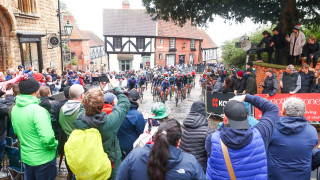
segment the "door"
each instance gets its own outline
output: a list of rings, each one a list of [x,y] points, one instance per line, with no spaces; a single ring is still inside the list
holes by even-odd
[[[142,59],[143,66],[145,67],[147,62],[149,61],[150,63],[150,56],[143,56]]]
[[[179,55],[179,64],[181,65],[185,63],[185,55]]]
[[[166,57],[166,65],[170,66],[174,66],[175,64],[175,54],[167,54]]]

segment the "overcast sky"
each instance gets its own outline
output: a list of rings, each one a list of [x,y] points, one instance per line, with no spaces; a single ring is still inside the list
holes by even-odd
[[[77,21],[79,26],[81,30],[90,30],[96,33],[99,37],[103,37],[102,31],[103,25],[103,19],[102,17],[104,8],[122,8],[122,0],[61,0],[66,3],[68,9],[74,16]],[[213,23],[209,23],[206,30],[209,35],[215,43],[219,46],[223,45],[223,42],[227,40],[231,40],[244,34],[245,33],[249,33],[256,30],[261,25],[257,25],[248,19],[245,23],[241,24],[229,23],[230,22],[224,23],[224,19],[217,17]],[[130,0],[130,9],[143,9],[142,2],[141,0]]]

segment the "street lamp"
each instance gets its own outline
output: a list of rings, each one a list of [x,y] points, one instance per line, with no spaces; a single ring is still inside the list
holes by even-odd
[[[66,36],[69,36],[70,37],[72,33],[73,27],[70,23],[68,19],[67,21],[67,23],[64,27],[64,30],[66,34]]]

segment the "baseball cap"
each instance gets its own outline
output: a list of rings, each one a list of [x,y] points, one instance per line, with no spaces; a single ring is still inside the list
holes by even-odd
[[[249,129],[250,127],[249,123],[247,119],[247,110],[245,106],[242,102],[234,100],[232,100],[228,102],[224,108],[224,112],[228,120],[229,124],[232,129]]]
[[[133,90],[129,91],[129,96],[127,96],[133,100],[133,101],[137,101],[140,97],[140,96],[137,90]]]

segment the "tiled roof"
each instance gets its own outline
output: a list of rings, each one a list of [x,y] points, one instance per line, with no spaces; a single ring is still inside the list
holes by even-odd
[[[145,10],[135,9],[104,9],[103,16],[103,35],[116,36],[156,36],[156,22],[152,20],[152,19],[148,13],[147,15]]]
[[[89,46],[92,47],[100,46],[104,46],[104,41],[99,38],[96,34],[91,31],[81,30],[81,34],[88,39],[89,39]]]
[[[163,37],[177,37],[184,38],[197,39],[201,39],[201,36],[196,26],[191,25],[191,21],[189,21],[182,27],[181,27],[170,21],[167,22],[163,20],[159,20],[158,23],[158,36]]]
[[[72,24],[73,25],[73,29],[70,37],[70,40],[87,40],[89,39],[85,37],[82,33],[80,29],[76,26]]]
[[[201,42],[202,49],[205,49],[218,48],[218,47],[206,32],[205,30],[199,30],[199,32],[201,36],[201,37],[203,40],[202,44]]]

